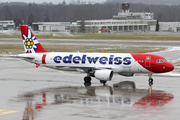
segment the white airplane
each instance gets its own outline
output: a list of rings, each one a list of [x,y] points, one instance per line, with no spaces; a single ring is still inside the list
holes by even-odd
[[[36,67],[41,66],[39,65],[44,66],[50,68],[60,70],[66,70],[71,71],[69,70],[78,71],[83,71],[88,74],[87,75],[84,79],[85,83],[91,83],[91,77],[94,77],[104,84],[112,79],[114,73],[118,73],[119,75],[128,76],[132,76],[136,73],[145,73],[149,74],[149,84],[151,85],[153,84],[152,73],[163,73],[171,71],[174,69],[174,66],[170,63],[164,58],[160,56],[151,54],[142,54],[120,53],[84,53],[62,52],[49,52],[44,49],[36,38],[31,31],[27,26],[20,26],[21,31],[22,35],[23,43],[25,49],[25,53],[23,54],[19,54],[18,57],[23,59],[29,62],[36,64]]]

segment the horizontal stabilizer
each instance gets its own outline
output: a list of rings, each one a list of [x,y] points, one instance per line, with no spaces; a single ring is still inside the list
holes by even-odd
[[[0,55],[4,57],[5,57],[18,58],[18,55]]]
[[[26,54],[22,54],[18,55],[18,58],[23,58],[30,59],[34,59],[36,57]]]

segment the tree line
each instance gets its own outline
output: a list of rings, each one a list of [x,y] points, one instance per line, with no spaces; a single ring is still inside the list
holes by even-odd
[[[0,6],[0,19],[3,20],[11,20],[22,21],[22,24],[27,24],[31,25],[33,21],[34,22],[44,22],[42,21],[51,22],[75,22],[78,20],[83,20],[81,19],[88,20],[108,19],[112,19],[112,15],[117,15],[121,8],[121,3],[105,3],[103,4],[97,4],[91,5],[93,4],[76,5],[72,4],[66,5],[67,4],[49,5],[35,4],[17,5],[13,5],[9,6],[8,4],[3,6]],[[155,19],[158,19],[160,23],[161,22],[179,22],[180,20],[180,14],[178,14],[180,11],[180,6],[178,5],[171,6],[165,5],[156,5],[142,4],[138,4],[132,3],[130,9],[131,12],[153,12],[154,14]]]

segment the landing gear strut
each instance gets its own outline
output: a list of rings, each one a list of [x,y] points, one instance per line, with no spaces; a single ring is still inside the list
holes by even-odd
[[[105,85],[107,81],[100,80],[100,84],[101,82],[105,87]]]

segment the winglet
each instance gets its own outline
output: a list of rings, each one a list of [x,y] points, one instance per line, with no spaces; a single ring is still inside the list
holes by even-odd
[[[29,26],[20,26],[21,32],[22,37],[23,41],[24,48],[26,53],[40,53],[49,52],[45,50],[39,42],[31,31],[28,27]]]

